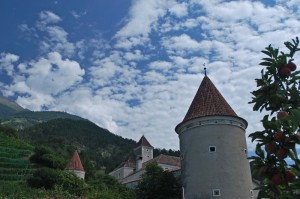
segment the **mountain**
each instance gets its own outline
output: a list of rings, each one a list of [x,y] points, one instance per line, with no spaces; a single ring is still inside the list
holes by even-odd
[[[16,103],[9,100],[4,97],[0,96],[0,123],[14,128],[18,130],[18,137],[36,146],[42,146],[49,147],[62,154],[67,158],[73,153],[75,149],[80,150],[85,165],[91,164],[97,169],[105,169],[108,171],[117,166],[131,151],[134,147],[136,143],[135,141],[123,138],[112,133],[107,130],[100,127],[86,119],[65,112],[55,111],[32,111],[23,108]]]
[[[133,140],[124,138],[114,134],[105,129],[100,127],[88,120],[65,112],[53,111],[32,111],[23,108],[17,104],[3,97],[0,97],[0,123],[17,129],[18,137],[35,146],[42,146],[49,147],[68,158],[76,150],[80,150],[80,155],[85,166],[88,170],[92,168],[97,169],[105,169],[107,172],[113,169],[126,159],[136,145],[137,143]],[[179,155],[178,151],[167,150],[163,149],[154,149],[154,154]]]
[[[25,110],[24,108],[23,108],[19,105],[18,104],[13,102],[2,96],[0,96],[0,118],[11,115],[15,113],[21,112]]]
[[[23,129],[27,127],[33,126],[33,125],[41,123],[55,119],[64,118],[64,119],[83,120],[87,120],[85,119],[75,115],[70,114],[65,112],[55,111],[36,111],[24,110],[26,111],[17,112],[8,116],[4,117],[1,118],[1,124],[3,124],[11,126],[17,129]]]
[[[3,124],[11,126],[17,129],[23,129],[30,126],[40,123],[55,119],[62,118],[66,118],[76,120],[86,120],[82,118],[81,117],[64,112],[58,111],[31,111],[27,109],[22,108],[21,106],[14,102],[13,102],[2,96],[0,96],[0,123]]]
[[[54,149],[61,154],[68,156],[73,153],[75,149],[80,151],[83,159],[87,159],[93,162],[94,166],[99,169],[106,169],[108,172],[122,162],[135,146],[136,142],[132,140],[123,138],[120,136],[113,134],[107,130],[102,128],[87,120],[78,120],[68,119],[56,119],[34,125],[19,131],[19,137],[29,142],[34,145],[46,146]]]

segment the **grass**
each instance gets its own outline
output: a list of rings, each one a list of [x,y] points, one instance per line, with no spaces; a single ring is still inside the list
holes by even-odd
[[[0,199],[37,199],[46,198],[46,191],[42,189],[33,189],[29,188],[23,180],[19,181],[6,181],[0,180]]]
[[[28,177],[32,175],[33,171],[33,169],[31,169],[30,162],[28,158],[32,152],[33,148],[34,147],[25,142],[16,138],[10,137],[0,132],[0,176],[1,182],[25,182],[25,181]]]

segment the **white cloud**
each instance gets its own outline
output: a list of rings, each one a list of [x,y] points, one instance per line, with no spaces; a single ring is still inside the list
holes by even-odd
[[[165,72],[171,69],[173,64],[171,62],[163,61],[153,61],[155,62],[151,62],[149,65],[149,68],[160,71],[164,71]]]
[[[178,138],[174,130],[175,126],[182,121],[203,77],[204,63],[210,78],[238,115],[246,119],[249,124],[246,135],[261,128],[260,120],[262,114],[252,112],[252,105],[247,103],[251,100],[251,91],[255,89],[255,80],[260,74],[261,66],[257,66],[262,56],[260,51],[270,43],[283,48],[282,43],[287,40],[296,36],[300,31],[299,9],[295,7],[296,1],[283,2],[278,0],[274,5],[265,6],[263,2],[251,1],[192,0],[183,2],[174,0],[161,1],[157,0],[150,1],[134,0],[124,24],[111,38],[105,39],[98,35],[91,38],[81,38],[77,41],[71,42],[68,38],[69,34],[63,25],[57,24],[63,19],[49,11],[41,12],[39,21],[34,31],[26,24],[19,27],[26,32],[31,31],[39,35],[42,52],[40,56],[28,62],[21,60],[19,56],[7,53],[1,53],[1,64],[14,81],[9,85],[0,85],[6,95],[19,94],[25,94],[16,101],[23,106],[35,110],[39,110],[45,107],[51,110],[62,110],[88,118],[99,125],[125,137],[137,140],[144,134],[155,147],[178,149],[179,145]],[[79,21],[79,13],[74,11],[70,13]],[[255,147],[248,138],[247,142],[250,150]],[[84,63],[80,65],[76,57]]]
[[[0,62],[1,70],[4,70],[8,75],[12,76],[14,72],[14,66],[13,64],[19,60],[19,56],[9,53],[0,53]]]
[[[135,0],[130,10],[129,15],[127,22],[124,27],[119,30],[116,35],[117,41],[116,47],[129,49],[134,46],[141,45],[145,45],[149,40],[149,34],[153,31],[157,30],[158,24],[159,26],[158,20],[166,15],[168,9],[172,13],[180,17],[186,15],[187,11],[186,4],[182,3],[183,4],[179,4],[174,0],[167,0],[163,1],[157,0],[147,1],[139,0]]]
[[[173,5],[169,8],[169,11],[173,14],[178,17],[182,17],[187,15],[188,13],[188,7],[187,3],[177,3]]]
[[[130,11],[130,14],[128,22],[117,34],[116,36],[118,37],[122,37],[141,36],[139,35],[147,36],[151,31],[152,26],[156,23],[157,19],[165,14],[166,11],[165,4],[166,6],[168,1],[162,1],[156,0],[150,1],[136,0],[133,5]]]
[[[223,21],[227,23],[229,22],[230,23],[234,21],[240,21],[245,19],[249,19],[252,15],[253,9],[253,3],[252,3],[248,1],[229,1],[231,2],[226,2],[218,3],[218,5],[214,4],[210,4],[204,8],[208,17],[218,21]]]
[[[64,55],[64,56],[71,57],[75,52],[76,48],[75,44],[71,43],[68,39],[68,34],[61,26],[55,25],[53,25],[63,20],[60,17],[52,12],[48,11],[42,11],[40,14],[40,18],[37,22],[35,27],[30,27],[26,24],[21,24],[20,28],[24,33],[24,31],[29,34],[33,33],[33,34],[36,38],[40,38],[40,42],[39,40],[40,46],[39,45],[40,49],[43,53],[48,53],[52,51],[56,51]],[[40,37],[40,36],[44,33],[46,33],[46,36]],[[43,32],[39,34],[39,31]]]
[[[74,44],[69,42],[67,38],[68,34],[63,28],[56,26],[48,26],[43,29],[47,32],[48,36],[49,37],[45,40],[41,42],[41,47],[42,51],[47,52],[52,51],[56,51],[61,53],[66,56],[69,56],[74,54],[75,50],[75,46]]]
[[[28,63],[23,63],[18,65],[19,75],[13,76],[14,80],[12,84],[8,89],[16,93],[21,93],[28,94],[30,97],[19,97],[18,101],[22,106],[30,108],[36,110],[46,105],[53,101],[53,97],[61,92],[71,88],[82,80],[85,73],[84,71],[77,62],[67,59],[62,59],[61,55],[57,52],[53,52],[48,54],[46,58],[40,58],[37,60],[33,60]],[[34,101],[35,103],[31,103]]]
[[[165,76],[159,73],[152,71],[148,71],[150,72],[146,72],[143,78],[143,81],[149,84],[160,84],[166,81],[167,80]]]
[[[147,58],[147,56],[143,55],[142,56],[141,50],[135,50],[132,52],[126,52],[124,56],[125,59],[129,61],[140,60]]]
[[[56,23],[61,21],[62,19],[57,15],[50,11],[41,11],[39,15],[40,19],[39,23],[41,23],[38,25],[45,26],[47,24]]]
[[[163,38],[162,43],[163,46],[167,49],[170,54],[175,53],[183,54],[187,52],[188,51],[196,51],[203,47],[200,43],[186,34],[182,34],[178,36],[168,37]]]
[[[71,15],[75,18],[77,19],[81,17],[80,16],[77,12],[73,11],[71,11]]]
[[[78,19],[87,14],[87,11],[81,12],[77,12],[73,10],[70,12],[72,16],[76,19]]]

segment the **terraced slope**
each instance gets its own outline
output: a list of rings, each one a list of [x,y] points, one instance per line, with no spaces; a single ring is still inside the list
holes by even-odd
[[[15,138],[9,137],[5,135],[0,132],[0,182],[11,181],[21,181],[26,180],[28,176],[32,175],[32,170],[28,158],[32,152],[33,148],[34,147],[30,145],[21,140]]]

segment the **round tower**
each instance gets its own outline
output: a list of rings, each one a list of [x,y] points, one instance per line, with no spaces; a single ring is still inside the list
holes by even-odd
[[[86,178],[85,177],[85,172],[83,167],[78,153],[77,150],[73,153],[72,157],[69,162],[65,168],[65,170],[73,172],[75,175],[82,179]]]
[[[247,126],[247,121],[237,115],[220,93],[208,77],[205,75],[185,117],[181,123],[177,125],[175,129],[180,139],[180,145],[183,189],[185,199],[211,198],[226,199],[249,199],[253,197],[252,192],[252,181],[249,162],[247,158],[247,148],[245,136],[245,130]]]

